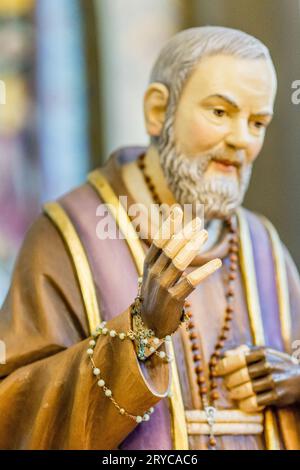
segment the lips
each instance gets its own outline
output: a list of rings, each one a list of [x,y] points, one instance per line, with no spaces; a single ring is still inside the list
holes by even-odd
[[[214,158],[211,160],[217,163],[226,167],[234,167],[238,169],[240,167],[240,163],[236,161],[234,161],[227,159],[222,159]]]
[[[214,158],[212,161],[213,166],[215,170],[226,174],[236,175],[240,167],[240,163],[231,160]]]

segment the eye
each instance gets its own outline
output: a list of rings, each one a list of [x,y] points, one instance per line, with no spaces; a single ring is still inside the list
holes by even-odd
[[[254,126],[258,129],[260,129],[266,127],[265,123],[259,121],[255,121],[254,124]]]
[[[213,110],[213,114],[218,117],[222,117],[226,115],[226,111],[224,109],[214,108]]]

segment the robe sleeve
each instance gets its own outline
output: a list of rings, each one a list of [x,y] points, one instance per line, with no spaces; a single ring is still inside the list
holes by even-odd
[[[89,346],[89,337],[87,321],[81,296],[73,266],[58,232],[46,216],[40,216],[29,232],[17,260],[9,292],[0,312],[0,339],[6,347],[6,362],[0,366],[0,449],[115,449],[135,429],[136,423],[128,417],[120,415],[117,409],[97,384],[97,379],[93,374],[86,352]],[[169,387],[169,366],[154,355],[140,367],[132,341],[103,336],[98,339],[94,354],[94,361],[117,403],[133,415],[141,415],[167,395]],[[131,322],[129,309],[108,322],[108,327],[120,331],[128,331]]]

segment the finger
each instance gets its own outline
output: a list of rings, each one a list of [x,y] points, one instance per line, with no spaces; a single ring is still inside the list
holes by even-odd
[[[264,348],[260,348],[258,349],[251,349],[246,355],[246,360],[247,364],[251,364],[257,362],[258,362],[266,358],[266,351]]]
[[[240,409],[244,411],[249,413],[254,412],[261,411],[264,407],[265,406],[260,406],[257,401],[257,396],[255,395],[252,396],[247,398],[243,400],[239,401],[238,405]]]
[[[251,380],[250,379],[247,366],[237,371],[224,377],[224,382],[226,387],[230,389],[243,384]]]
[[[278,398],[278,395],[275,389],[262,393],[256,395],[257,403],[260,406],[266,406],[274,404],[274,402],[276,402]]]
[[[186,237],[191,237],[191,241],[183,237],[183,231],[180,232],[173,237],[172,238],[163,249],[163,252],[173,261],[169,263],[162,276],[160,281],[162,286],[168,288],[175,284],[180,278],[184,270],[190,263],[190,258],[193,258],[200,248],[202,244],[207,238],[207,232],[204,230],[197,232],[201,225],[200,219],[193,219],[188,226],[186,232]],[[185,246],[187,251],[185,263],[183,259],[182,260],[182,265],[178,265],[176,261],[179,256],[183,253],[182,259],[185,255],[182,251]]]
[[[229,395],[232,400],[241,400],[249,397],[254,395],[254,392],[253,387],[251,382],[250,381],[243,384],[233,388],[229,391]]]
[[[165,244],[169,241],[173,234],[177,233],[177,232],[182,225],[183,212],[180,207],[176,206],[171,212],[169,216],[162,224],[160,228],[154,238],[153,243],[157,248],[162,249]]]
[[[246,366],[245,352],[238,352],[240,353],[230,354],[226,355],[223,359],[220,360],[215,369],[216,374],[219,376],[225,375],[233,372]]]
[[[198,253],[201,247],[208,238],[208,234],[206,230],[201,230],[200,232],[196,232],[193,236],[189,241],[184,243],[182,247],[175,257],[172,257],[172,261],[176,268],[182,272],[189,266],[191,262]]]
[[[170,240],[168,240],[163,249],[167,256],[168,256],[172,259],[175,257],[186,243],[195,236],[195,234],[201,227],[201,219],[197,217],[191,221],[180,231],[172,236]],[[204,231],[206,234],[208,233]]]
[[[182,275],[182,271],[180,271],[176,268],[172,262],[170,262],[170,263],[162,275],[160,281],[161,286],[166,287],[164,288],[169,288],[176,284],[176,282],[180,279]]]
[[[252,364],[248,366],[248,370],[250,378],[253,379],[267,375],[271,372],[272,368],[270,364],[266,361],[264,360],[259,362]]]
[[[272,390],[274,388],[274,384],[273,380],[272,375],[268,375],[268,376],[252,380],[252,386],[255,393],[259,393],[264,392],[268,390]]]
[[[145,258],[145,265],[149,267],[157,260],[161,252],[160,248],[159,248],[153,243],[152,243],[149,249]]]
[[[163,252],[162,251],[158,258],[154,263],[151,268],[151,273],[156,276],[161,274],[170,264],[172,260]]]
[[[201,267],[196,269],[183,278],[179,283],[169,289],[170,293],[179,300],[183,300],[194,290],[197,285],[207,277],[213,273],[218,269],[219,269],[222,264],[221,260],[215,259],[207,263]]]

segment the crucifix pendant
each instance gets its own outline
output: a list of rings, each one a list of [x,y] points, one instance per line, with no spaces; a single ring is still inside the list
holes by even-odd
[[[217,450],[216,445],[216,440],[214,434],[214,426],[216,418],[216,408],[212,406],[206,406],[204,410],[206,415],[207,422],[209,427],[209,450]]]

